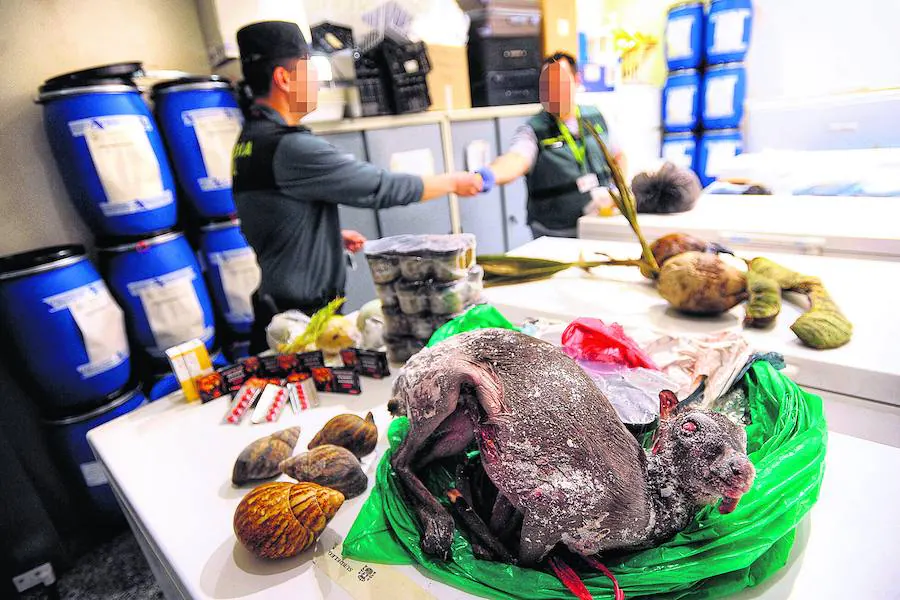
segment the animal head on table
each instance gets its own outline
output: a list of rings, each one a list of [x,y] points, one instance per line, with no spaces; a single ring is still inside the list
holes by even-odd
[[[679,410],[671,392],[664,391],[660,395],[661,405],[660,426],[653,454],[665,471],[672,474],[672,482],[691,504],[700,506],[714,503],[719,498],[724,498],[718,510],[724,514],[733,511],[742,495],[751,488],[755,475],[755,469],[747,455],[747,439],[745,430],[720,413],[702,410]]]

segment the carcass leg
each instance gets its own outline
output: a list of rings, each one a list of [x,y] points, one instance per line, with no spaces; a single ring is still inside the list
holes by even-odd
[[[517,524],[515,518],[517,510],[503,494],[498,493],[497,497],[492,509],[489,526],[492,533],[502,538]]]
[[[422,548],[426,554],[446,560],[449,556],[454,530],[454,521],[450,515],[413,472],[412,465],[416,454],[440,423],[436,423],[433,428],[411,429],[391,459],[391,464],[403,485],[410,503],[417,516],[423,531]]]

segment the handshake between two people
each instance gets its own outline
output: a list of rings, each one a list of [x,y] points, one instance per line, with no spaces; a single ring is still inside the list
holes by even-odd
[[[483,191],[483,181],[482,177],[479,173],[461,172],[452,173],[454,184],[454,191],[458,196],[467,197],[473,196]]]

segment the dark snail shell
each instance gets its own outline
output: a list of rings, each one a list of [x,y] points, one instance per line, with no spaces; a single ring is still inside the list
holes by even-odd
[[[332,444],[346,448],[358,458],[365,456],[373,451],[377,442],[378,434],[373,415],[370,411],[365,419],[353,414],[344,414],[336,416],[327,422],[323,429],[319,431],[309,444],[308,450],[326,444]]]
[[[252,482],[271,478],[280,474],[279,463],[291,456],[300,436],[300,427],[292,427],[274,433],[251,443],[240,453],[233,468],[232,481],[235,486],[240,486]]]
[[[314,448],[308,452],[288,459],[281,463],[280,468],[282,472],[302,482],[312,482],[339,491],[348,499],[358,496],[366,490],[368,481],[358,459],[346,448],[330,444],[326,444]]]

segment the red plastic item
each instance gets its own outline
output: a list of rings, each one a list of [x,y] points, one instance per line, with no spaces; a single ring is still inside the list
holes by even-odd
[[[574,359],[622,365],[631,368],[641,367],[655,370],[659,370],[650,357],[629,337],[625,333],[621,326],[615,323],[607,325],[599,319],[591,318],[579,318],[569,324],[562,336],[563,351]]]

